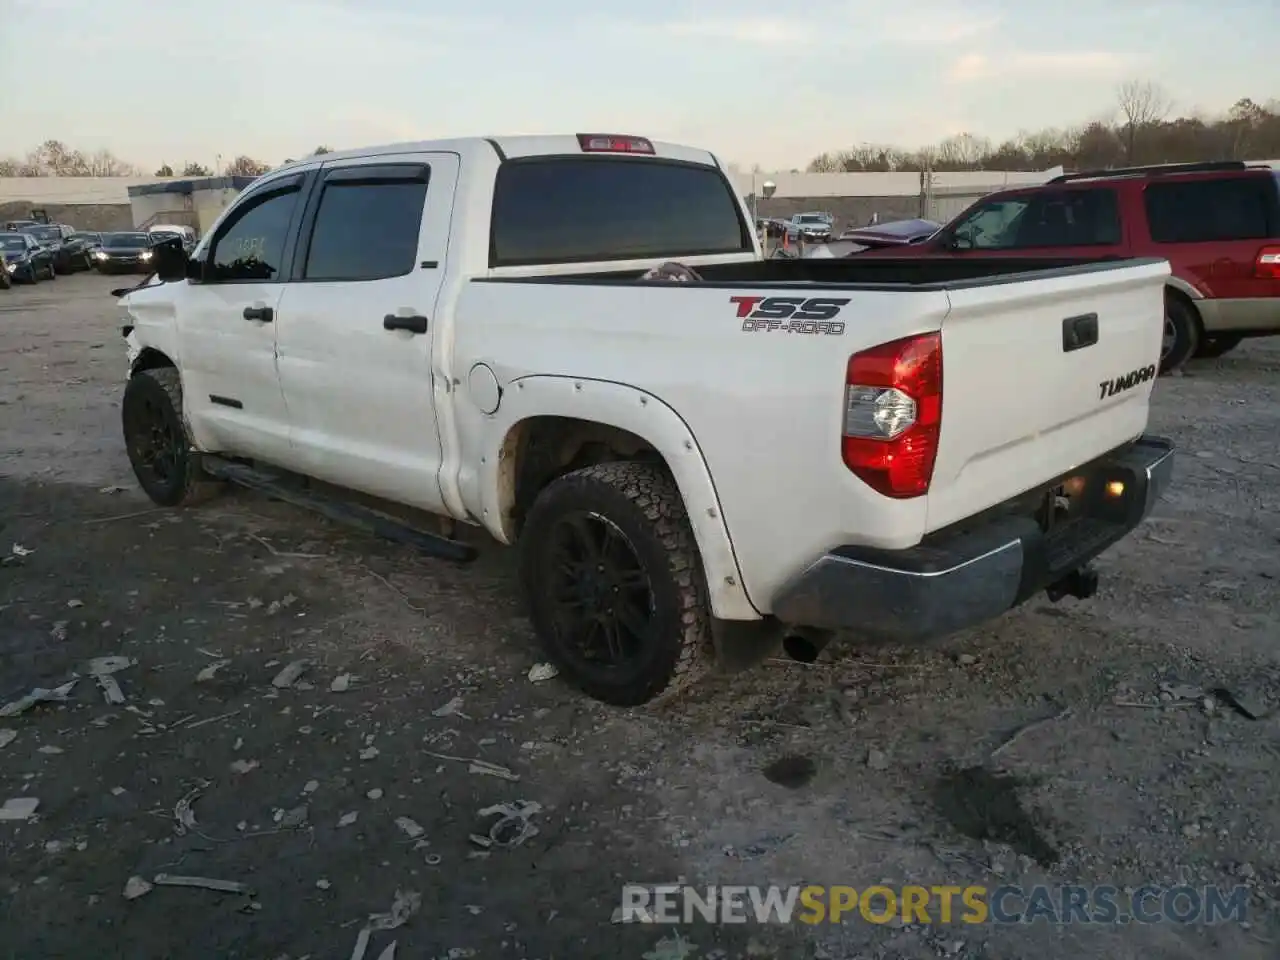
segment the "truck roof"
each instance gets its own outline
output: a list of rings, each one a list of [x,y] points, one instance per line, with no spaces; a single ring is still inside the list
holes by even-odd
[[[404,142],[364,147],[303,158],[276,169],[281,170],[317,160],[326,162],[392,154],[426,152],[454,152],[466,157],[480,151],[493,152],[502,159],[541,156],[560,156],[585,154],[578,140],[579,134],[560,134],[556,135],[526,135],[460,138]],[[719,167],[718,159],[709,151],[650,139],[656,157]],[[599,134],[595,131],[586,131],[599,136],[641,136],[629,134]]]

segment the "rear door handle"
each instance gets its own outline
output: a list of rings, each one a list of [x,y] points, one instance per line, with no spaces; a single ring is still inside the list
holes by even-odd
[[[253,306],[244,308],[243,312],[243,316],[245,320],[269,323],[273,321],[273,309],[270,307],[262,306],[260,307]]]
[[[1062,348],[1064,353],[1073,351],[1095,345],[1098,341],[1099,332],[1098,317],[1096,312],[1064,319],[1062,325]]]
[[[401,330],[407,331],[413,334],[424,334],[428,332],[428,318],[420,315],[406,316],[401,316],[389,314],[384,317],[383,325],[385,329],[390,331]]]

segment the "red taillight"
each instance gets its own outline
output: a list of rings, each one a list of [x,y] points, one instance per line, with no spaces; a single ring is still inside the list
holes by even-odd
[[[940,333],[928,333],[891,342],[852,355],[847,366],[842,454],[845,465],[869,486],[886,496],[906,499],[928,493],[939,443],[942,400],[942,350]]]
[[[1258,253],[1255,265],[1255,277],[1266,279],[1280,280],[1280,246],[1274,245],[1263,247]]]
[[[632,136],[609,134],[578,134],[578,141],[583,152],[629,153],[654,155],[655,151],[653,144],[648,139]]]

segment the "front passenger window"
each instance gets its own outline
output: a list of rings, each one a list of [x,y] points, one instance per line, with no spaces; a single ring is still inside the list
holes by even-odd
[[[208,258],[207,282],[258,282],[278,279],[283,267],[283,255],[294,211],[300,192],[296,186],[282,191],[264,191],[261,196],[248,199],[240,210],[235,211],[229,226],[223,228],[215,239]]]

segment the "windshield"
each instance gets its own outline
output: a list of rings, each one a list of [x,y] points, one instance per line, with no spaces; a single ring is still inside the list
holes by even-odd
[[[26,251],[26,242],[24,237],[17,235],[0,235],[0,249],[11,251]]]
[[[70,239],[97,242],[101,240],[101,235],[96,233],[75,233],[71,235]]]
[[[798,222],[803,223],[825,223],[826,219],[822,215],[814,214],[807,214],[798,216]]]
[[[152,245],[150,235],[144,233],[119,233],[106,235],[102,246],[110,248],[145,247]]]
[[[56,228],[47,227],[43,228],[28,228],[23,231],[43,242],[61,239],[61,232]]]

